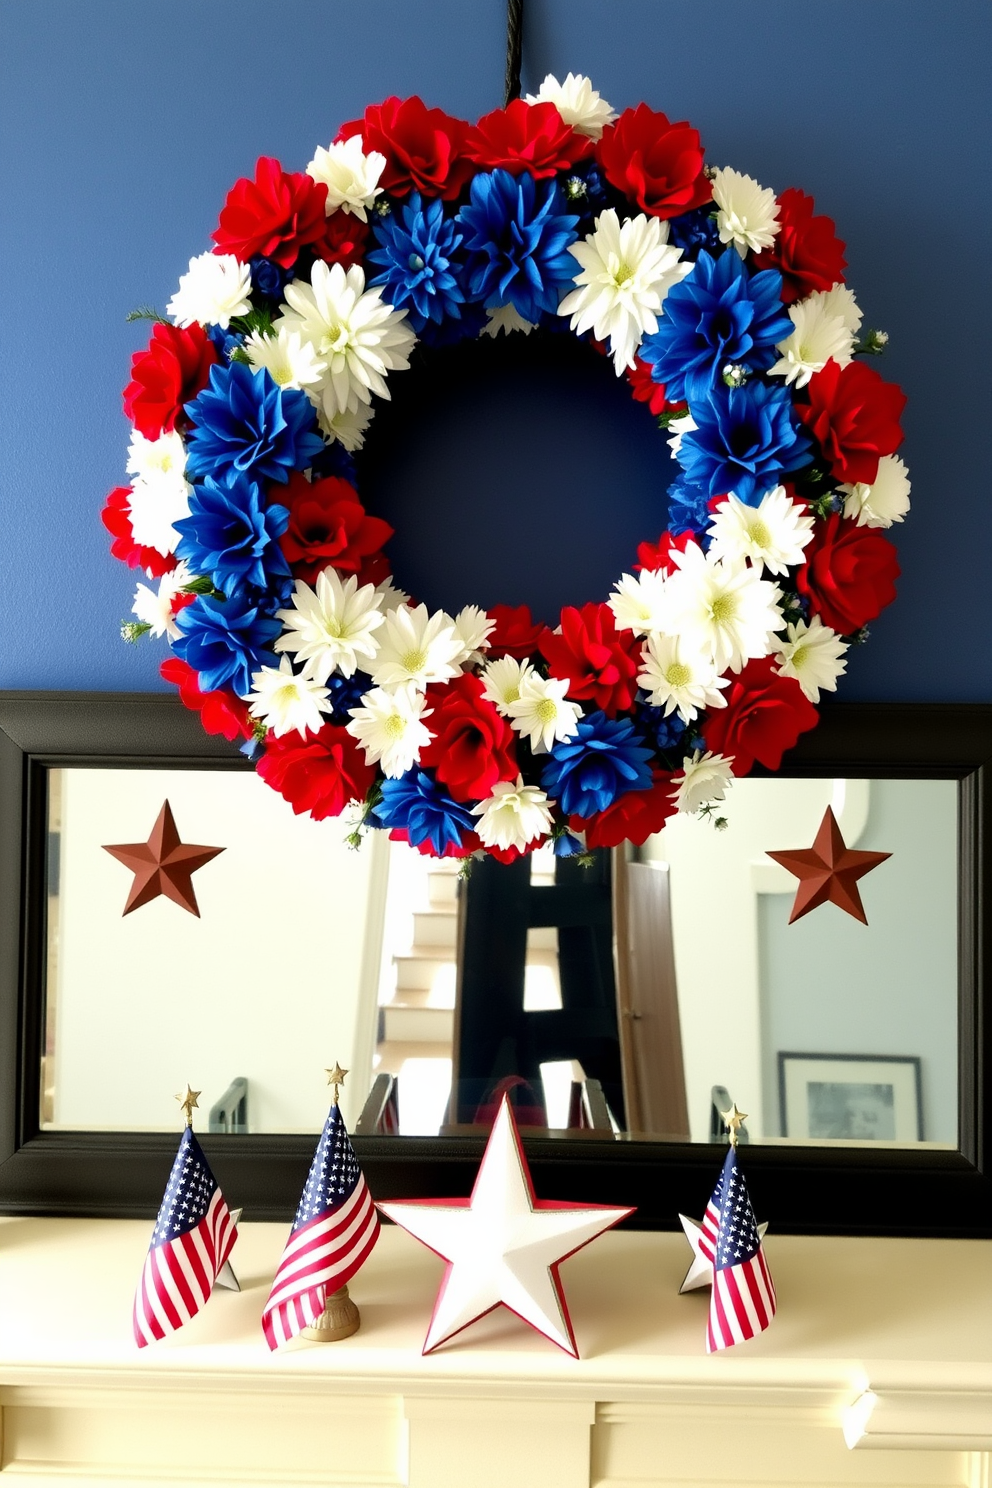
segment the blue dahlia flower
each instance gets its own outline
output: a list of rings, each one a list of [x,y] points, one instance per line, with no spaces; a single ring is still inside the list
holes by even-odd
[[[512,304],[524,319],[535,323],[543,312],[556,313],[561,289],[572,282],[579,268],[568,249],[575,240],[578,217],[561,211],[564,201],[554,181],[538,182],[526,173],[516,177],[501,169],[475,176],[471,184],[471,202],[461,208],[455,220],[465,233],[465,248],[469,255],[467,287],[472,298],[493,309]]]
[[[695,485],[681,471],[672,481],[668,489],[668,528],[674,537],[690,530],[700,538],[706,531],[712,518],[709,509],[710,494],[708,489]],[[703,545],[708,546],[708,538]]]
[[[652,366],[652,378],[665,386],[669,401],[689,400],[690,409],[720,381],[722,371],[728,363],[742,364],[756,371],[767,370],[776,358],[774,347],[795,329],[781,302],[782,277],[777,270],[764,270],[751,275],[737,252],[732,247],[716,259],[701,251],[691,274],[668,291],[657,330],[643,340],[638,355]]]
[[[768,489],[778,483],[781,476],[810,463],[812,444],[797,422],[790,395],[787,389],[754,381],[739,388],[715,387],[704,399],[690,408],[698,428],[683,434],[678,459],[692,483],[706,487],[710,495],[733,492],[746,504],[755,504]]]
[[[184,410],[194,425],[188,440],[187,472],[194,481],[209,475],[221,479],[240,472],[250,473],[253,478],[286,482],[291,471],[306,469],[325,446],[317,430],[315,410],[302,390],[281,388],[264,367],[254,371],[242,362],[212,366],[209,384]]]
[[[176,552],[194,574],[208,576],[217,588],[227,593],[245,583],[259,590],[274,588],[284,591],[291,585],[290,568],[278,542],[289,522],[289,510],[278,504],[267,506],[260,486],[244,474],[234,474],[229,482],[216,482],[211,476],[193,488],[189,501],[190,515],[174,523],[181,536]]]
[[[652,753],[629,719],[609,720],[601,710],[579,720],[576,736],[555,745],[541,778],[541,786],[549,796],[558,801],[565,814],[587,818],[606,809],[619,796],[630,790],[651,788],[653,778],[648,762]]]
[[[206,328],[208,336],[222,362],[228,362],[232,352],[243,345],[244,337],[240,334],[224,328],[218,325],[211,325]]]
[[[285,284],[294,276],[272,259],[259,255],[250,258],[249,262],[252,290],[267,298],[277,302],[281,301]]]
[[[690,257],[702,249],[719,251],[719,231],[711,202],[703,206],[669,220],[669,240],[673,245],[682,249],[685,256]]]
[[[372,687],[372,678],[359,670],[347,677],[337,672],[328,677],[326,684],[329,690],[332,709],[330,716],[331,721],[336,724],[346,725],[351,722],[350,709],[359,707],[364,693]]]
[[[399,778],[383,780],[382,799],[376,808],[376,815],[384,827],[405,830],[413,847],[429,841],[435,854],[442,857],[447,846],[461,847],[462,831],[473,831],[476,822],[469,809],[453,800],[428,772],[415,766]]]
[[[644,693],[639,693],[635,705],[635,715],[636,725],[658,752],[663,753],[679,748],[682,743],[688,726],[677,710],[667,715],[662,708],[655,707],[648,703]]]
[[[375,222],[374,233],[380,246],[367,254],[368,262],[384,266],[369,282],[369,286],[384,286],[386,299],[397,309],[406,309],[410,325],[419,334],[428,322],[438,325],[445,319],[459,320],[465,297],[461,283],[463,265],[456,255],[464,238],[454,220],[445,217],[441,199],[430,200],[424,207],[418,192],[414,191],[406,204]]]
[[[270,647],[283,628],[280,622],[262,610],[261,606],[242,596],[234,596],[224,601],[201,595],[177,614],[176,623],[182,634],[172,642],[172,649],[198,673],[198,684],[204,692],[229,687],[239,696],[246,696],[251,688],[251,674],[263,666],[277,667],[279,661]]]

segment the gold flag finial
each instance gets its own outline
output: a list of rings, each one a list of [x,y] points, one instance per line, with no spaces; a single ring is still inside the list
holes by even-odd
[[[186,1127],[192,1127],[192,1110],[198,1107],[198,1097],[201,1092],[193,1090],[187,1082],[184,1091],[176,1094],[175,1099],[180,1102],[180,1108],[184,1114]]]
[[[731,1147],[737,1148],[740,1129],[747,1118],[748,1113],[740,1111],[734,1101],[730,1109],[720,1113],[723,1121],[728,1128]]]
[[[333,1069],[325,1069],[328,1079],[328,1084],[333,1087],[332,1106],[338,1104],[339,1094],[339,1087],[343,1084],[348,1071],[344,1069],[336,1062]]]

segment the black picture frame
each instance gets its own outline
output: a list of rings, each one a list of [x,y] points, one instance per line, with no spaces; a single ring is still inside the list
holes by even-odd
[[[852,1072],[860,1066],[871,1065],[906,1067],[912,1075],[913,1112],[916,1142],[924,1140],[922,1076],[922,1057],[915,1055],[886,1055],[846,1052],[832,1053],[788,1050],[777,1052],[780,1128],[782,1136],[791,1137],[797,1135],[789,1130],[791,1124],[788,1105],[787,1075],[790,1062],[827,1065],[832,1064],[851,1065]]]
[[[781,775],[953,779],[959,782],[959,1135],[958,1150],[796,1147],[755,1144],[745,1150],[748,1181],[759,1216],[784,1232],[992,1237],[990,1094],[992,1090],[989,885],[992,848],[992,705],[833,703],[823,707],[820,725],[784,760]],[[172,1134],[40,1130],[39,1098],[45,897],[46,770],[56,766],[251,768],[234,744],[207,734],[172,694],[0,692],[0,1212],[56,1215],[154,1217],[179,1139]],[[633,1227],[675,1229],[678,1211],[701,1214],[718,1172],[719,1148],[643,1141],[577,1142],[524,1137],[539,1197],[637,1206]],[[230,1202],[244,1207],[246,1220],[289,1220],[294,1212],[317,1139],[312,1135],[203,1135],[201,1143]],[[484,1137],[368,1137],[353,1140],[375,1198],[468,1195],[484,1145]]]

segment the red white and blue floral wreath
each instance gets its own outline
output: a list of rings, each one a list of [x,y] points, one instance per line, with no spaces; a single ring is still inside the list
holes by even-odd
[[[569,75],[470,124],[410,98],[371,106],[298,174],[266,157],[228,193],[210,251],[192,260],[146,349],[135,354],[123,406],[134,427],[127,468],[133,483],[112,492],[103,515],[117,556],[159,583],[139,585],[126,635],[167,636],[173,654],[160,668],[209,731],[244,739],[261,775],[299,811],[323,819],[359,802],[363,825],[385,828],[429,854],[466,856],[481,849],[505,861],[552,839],[558,853],[646,840],[675,811],[709,810],[756,761],[774,770],[802,732],[815,726],[821,690],[835,690],[847,650],[895,595],[896,551],[882,532],[910,506],[899,422],[905,396],[857,355],[881,350],[844,281],[843,243],[801,190],[775,193],[733,169],[707,167],[697,131],[641,104],[617,116],[585,78]],[[563,324],[601,350],[666,432],[681,470],[669,490],[667,531],[645,543],[606,601],[565,608],[555,629],[534,621],[526,606],[431,613],[392,585],[384,547],[393,530],[361,505],[353,462],[391,378],[407,369],[418,347]]]

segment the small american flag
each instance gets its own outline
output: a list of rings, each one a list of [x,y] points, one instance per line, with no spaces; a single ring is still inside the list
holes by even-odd
[[[736,1149],[731,1145],[702,1227],[709,1234],[707,1223],[712,1208],[718,1211],[715,1239],[714,1267],[707,1334],[707,1352],[712,1353],[751,1338],[767,1328],[776,1310],[775,1291],[763,1252],[753,1211],[744,1178],[738,1167]]]
[[[133,1313],[134,1336],[139,1348],[158,1340],[190,1320],[208,1300],[217,1275],[227,1261],[237,1236],[235,1223],[191,1127],[186,1127],[173,1165],[135,1297]]]
[[[708,1202],[704,1216],[700,1226],[699,1251],[712,1265],[715,1256],[723,1194],[726,1166],[721,1171],[716,1185]]]
[[[295,1221],[263,1312],[262,1325],[269,1348],[273,1350],[315,1322],[322,1312],[328,1295],[346,1284],[368,1257],[379,1235],[379,1218],[336,1103],[330,1109],[297,1210]]]

